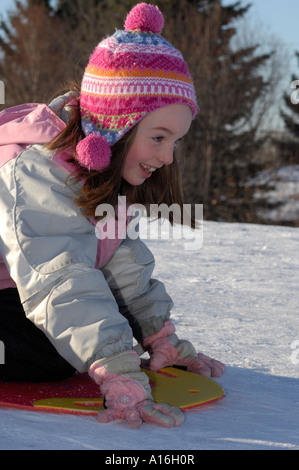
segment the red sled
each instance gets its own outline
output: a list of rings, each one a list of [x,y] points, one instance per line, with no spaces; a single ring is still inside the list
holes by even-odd
[[[100,395],[99,388],[87,374],[78,374],[70,378],[62,381],[37,383],[0,381],[0,407],[10,407],[38,411],[73,414],[96,415],[103,407],[103,399]],[[226,394],[221,386],[213,380],[175,367],[168,367],[155,372],[143,369],[150,379],[154,401],[158,403],[166,403],[178,407],[183,411],[193,410],[200,406],[222,398]]]

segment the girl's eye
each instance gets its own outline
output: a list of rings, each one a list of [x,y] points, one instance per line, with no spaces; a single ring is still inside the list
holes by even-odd
[[[153,140],[156,142],[161,143],[163,141],[164,137],[162,136],[156,136],[158,137],[154,137]]]

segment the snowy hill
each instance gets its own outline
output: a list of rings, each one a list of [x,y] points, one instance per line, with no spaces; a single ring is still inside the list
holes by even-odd
[[[102,425],[96,422],[94,417],[46,414],[8,409],[0,409],[0,449],[74,449],[125,450],[146,449],[158,451],[171,450],[181,450],[187,453],[200,449],[299,450],[299,322],[298,318],[299,244],[299,229],[285,227],[205,222],[203,229],[203,245],[201,249],[190,251],[185,250],[183,240],[145,240],[157,259],[155,276],[163,280],[174,300],[173,318],[180,338],[190,339],[199,350],[227,364],[227,370],[218,381],[226,391],[226,396],[221,400],[188,413],[182,426],[169,430],[145,424],[137,431],[129,429],[125,424],[118,422]]]

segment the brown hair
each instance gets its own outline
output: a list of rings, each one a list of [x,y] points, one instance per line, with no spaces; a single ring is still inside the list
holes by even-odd
[[[128,151],[134,140],[138,124],[129,131],[115,144],[111,148],[112,155],[110,165],[102,171],[89,170],[79,165],[76,159],[76,146],[80,139],[84,137],[81,125],[79,102],[79,97],[77,97],[77,106],[72,106],[70,113],[70,119],[63,131],[47,144],[47,150],[61,150],[72,149],[74,157],[69,159],[74,165],[75,170],[72,176],[77,180],[84,182],[74,200],[85,216],[95,218],[95,213],[97,206],[104,203],[116,207],[119,195],[124,195],[128,205],[135,204],[141,204],[146,208],[148,215],[152,204],[165,204],[169,207],[173,204],[178,204],[181,210],[181,223],[183,223],[183,196],[181,172],[176,157],[171,165],[165,165],[153,174],[139,186],[134,186],[126,182],[122,177],[122,167]],[[79,96],[79,88],[76,84],[71,89]],[[169,212],[169,221],[173,224],[173,214]],[[195,227],[195,222],[191,219],[191,227]]]

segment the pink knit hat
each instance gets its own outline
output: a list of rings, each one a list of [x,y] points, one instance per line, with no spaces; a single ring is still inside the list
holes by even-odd
[[[90,57],[89,62],[85,70],[81,86],[80,107],[82,128],[86,137],[77,144],[77,158],[79,163],[86,168],[101,171],[109,165],[111,154],[110,146],[116,143],[128,131],[145,116],[155,110],[173,104],[186,104],[190,106],[194,118],[198,111],[193,83],[187,66],[180,52],[176,49],[160,35],[164,25],[164,17],[157,7],[144,3],[140,3],[135,6],[127,16],[123,30],[117,30],[114,35],[105,39],[98,44]]]

